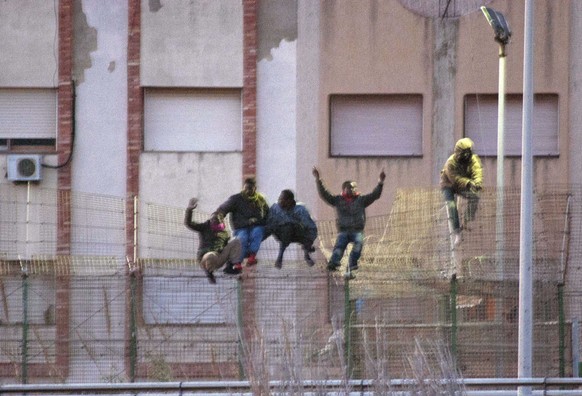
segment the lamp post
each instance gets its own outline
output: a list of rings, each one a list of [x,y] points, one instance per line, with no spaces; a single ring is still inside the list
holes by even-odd
[[[506,54],[505,47],[509,42],[511,35],[511,31],[503,15],[499,12],[482,5],[481,9],[488,22],[493,29],[495,41],[499,44],[499,71],[498,94],[498,118],[497,141],[497,163],[496,196],[496,269],[500,280],[504,279],[504,248],[505,244],[504,227],[504,163],[505,151],[504,147],[505,135],[505,100],[506,68]],[[497,368],[499,374],[504,371],[503,360],[500,356]],[[496,318],[501,319],[501,315],[499,308],[496,312]]]
[[[493,29],[495,41],[499,44],[499,75],[498,98],[498,119],[497,142],[497,173],[496,186],[497,190],[496,211],[496,260],[498,273],[503,274],[504,258],[504,163],[505,151],[504,147],[505,135],[504,131],[505,127],[505,95],[506,73],[506,54],[505,47],[509,42],[512,34],[508,24],[503,14],[488,7],[482,6],[481,9],[488,22]]]
[[[535,0],[525,0],[524,23],[524,57],[523,80],[522,150],[521,192],[520,227],[519,293],[519,334],[518,357],[518,378],[527,378],[532,376],[533,336],[533,257],[533,166],[532,143],[532,118],[534,103],[533,87],[534,19]],[[531,395],[531,387],[520,387],[517,392],[519,396]]]

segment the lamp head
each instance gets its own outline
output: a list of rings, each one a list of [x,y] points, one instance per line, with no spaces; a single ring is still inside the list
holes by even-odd
[[[488,22],[494,31],[495,37],[495,41],[503,45],[505,45],[509,43],[512,33],[510,28],[503,14],[488,7],[482,6],[481,9]]]

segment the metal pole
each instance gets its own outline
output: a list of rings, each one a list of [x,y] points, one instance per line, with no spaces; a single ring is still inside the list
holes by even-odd
[[[565,356],[566,344],[565,340],[566,334],[565,330],[566,324],[565,320],[564,303],[564,284],[559,284],[557,288],[558,298],[558,324],[559,338],[558,342],[559,372],[559,377],[565,377]]]
[[[571,340],[572,345],[571,350],[572,348],[572,377],[577,378],[575,377],[580,377],[580,358],[579,349],[580,345],[579,338],[579,329],[580,331],[579,323],[577,318],[572,320]]]
[[[29,285],[28,280],[28,270],[25,263],[24,265],[21,259],[20,261],[22,276],[22,293],[23,313],[22,332],[21,371],[21,380],[22,384],[27,384],[28,370],[28,335],[29,329],[28,310],[28,306],[29,302],[28,295],[29,290],[28,289]]]
[[[352,367],[351,366],[351,320],[352,312],[350,298],[350,283],[349,278],[345,279],[344,286],[344,336],[345,344],[344,353],[346,368],[346,379],[350,379],[352,374],[351,371]]]
[[[134,196],[134,207],[133,216],[134,220],[133,239],[133,263],[131,263],[135,266],[137,262],[138,254],[138,235],[139,205],[139,201],[138,196]]]
[[[244,363],[243,360],[245,359],[244,340],[244,333],[243,310],[243,297],[242,282],[240,277],[237,282],[237,316],[238,338],[238,345],[239,357],[238,361],[239,367],[239,379],[244,379],[245,377]]]
[[[457,291],[458,285],[456,276],[452,276],[450,283],[450,300],[451,322],[451,333],[450,337],[451,347],[451,353],[456,364],[458,365],[457,358],[457,333],[458,329],[457,322]]]
[[[505,265],[504,258],[505,241],[504,230],[505,225],[504,216],[504,209],[505,189],[504,185],[505,133],[506,72],[506,59],[505,44],[501,43],[499,46],[499,71],[498,94],[498,120],[497,143],[497,165],[496,198],[496,275],[500,281],[504,281],[504,269]],[[498,353],[497,358],[496,371],[499,375],[503,375],[504,365],[503,353]],[[501,309],[498,309],[501,303],[498,299],[496,302],[495,316],[498,323],[503,323],[503,314]]]
[[[129,361],[130,365],[129,370],[129,379],[131,382],[135,382],[137,373],[137,352],[138,348],[137,325],[137,303],[136,299],[137,287],[137,276],[135,272],[129,273],[130,279],[130,327],[130,351]]]
[[[519,329],[518,352],[518,378],[530,378],[532,374],[532,361],[533,319],[532,306],[533,294],[532,289],[533,283],[532,279],[533,211],[533,179],[532,136],[533,84],[533,34],[534,0],[526,0],[524,16],[524,54],[523,87],[522,156],[521,185],[520,236],[519,285]],[[531,387],[521,385],[518,389],[518,395],[531,395]]]
[[[496,224],[496,242],[497,264],[497,272],[503,280],[504,258],[504,163],[505,151],[504,146],[505,136],[505,114],[506,70],[506,60],[505,45],[500,43],[499,50],[499,77],[498,108],[497,154],[497,181]]]

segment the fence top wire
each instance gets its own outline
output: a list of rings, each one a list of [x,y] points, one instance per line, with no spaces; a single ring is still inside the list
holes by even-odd
[[[63,276],[101,276],[116,275],[124,272],[125,268],[125,261],[116,257],[94,256],[79,256],[61,255],[55,256],[41,255],[28,259],[12,260],[0,259],[0,275],[8,275]]]
[[[440,190],[432,188],[398,189],[389,215],[369,217],[365,232],[365,246],[357,276],[351,283],[353,292],[371,296],[409,293],[415,294],[434,291],[435,287],[448,288],[452,266],[456,266],[456,274],[466,281],[470,280],[493,284],[503,281],[516,283],[519,275],[520,189],[508,188],[503,191],[504,208],[503,215],[503,243],[500,254],[497,233],[498,215],[496,211],[498,192],[494,189],[484,189],[481,195],[477,214],[469,229],[463,231],[463,241],[453,257],[451,249],[447,212]],[[533,256],[535,281],[559,283],[564,279],[568,259],[580,258],[582,252],[578,245],[570,243],[571,239],[580,240],[580,221],[582,214],[581,187],[563,186],[550,186],[534,192],[534,252]],[[321,250],[327,259],[331,256],[336,233],[331,221],[319,223]],[[459,199],[459,212],[462,217],[466,204],[463,199]],[[343,260],[343,265],[347,265],[347,253]]]
[[[100,196],[66,191],[39,189],[29,198],[19,190],[3,186],[3,203],[18,212],[17,205],[43,206],[43,210],[34,211],[27,222],[17,216],[0,219],[0,225],[11,235],[20,235],[16,228],[31,224],[39,229],[38,240],[20,241],[2,237],[0,244],[0,272],[12,273],[15,267],[23,267],[30,273],[83,274],[114,274],[128,269],[124,246],[127,234],[124,230],[127,206],[125,198]],[[355,286],[363,282],[391,285],[395,281],[409,280],[416,282],[415,288],[425,289],[427,280],[446,278],[452,260],[446,207],[438,187],[398,189],[388,214],[368,218],[365,233],[365,245]],[[503,192],[504,205],[502,263],[499,258],[496,231],[498,190],[486,187],[482,192],[477,215],[469,230],[463,233],[464,240],[457,252],[457,260],[465,278],[492,281],[517,280],[519,259],[520,189],[508,187]],[[563,281],[569,263],[582,257],[580,244],[570,242],[582,240],[582,185],[546,185],[534,191],[534,249],[535,277],[557,282]],[[189,270],[196,268],[194,259],[197,248],[197,236],[183,226],[184,209],[137,201],[138,256],[135,267],[174,270]],[[48,230],[57,226],[57,213],[68,208],[73,212],[72,222],[75,236],[71,242],[73,254],[69,258],[49,252],[56,247],[57,232]],[[335,219],[317,221],[319,233],[320,261],[329,260],[337,235]],[[263,262],[268,265],[274,263],[277,253],[276,243],[267,239],[261,248]],[[195,220],[202,221],[208,218],[208,214],[194,211]],[[458,210],[463,213],[466,203],[461,198]],[[16,259],[22,247],[24,261]],[[349,249],[341,264],[346,265]],[[1,250],[2,244],[10,247]],[[109,250],[112,254],[101,254]]]

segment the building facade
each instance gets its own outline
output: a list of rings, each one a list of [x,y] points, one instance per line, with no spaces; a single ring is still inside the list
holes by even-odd
[[[357,180],[362,191],[372,190],[382,169],[387,175],[383,196],[368,212],[369,216],[389,214],[399,188],[438,188],[440,170],[458,138],[471,136],[483,161],[486,188],[496,188],[498,45],[479,7],[483,3],[503,13],[514,32],[507,50],[506,186],[519,187],[521,174],[521,120],[524,56],[524,0],[422,2],[410,0],[266,0],[7,0],[0,3],[0,149],[0,165],[5,175],[0,184],[9,187],[17,202],[40,188],[58,194],[72,192],[123,199],[126,216],[113,256],[140,257],[134,212],[135,200],[176,208],[185,207],[190,197],[198,197],[201,211],[209,214],[230,195],[240,190],[244,177],[256,175],[259,188],[273,204],[282,189],[291,188],[320,221],[334,218],[333,210],[319,199],[311,171],[316,165],[329,188],[338,191],[344,179]],[[535,2],[533,151],[535,187],[582,184],[582,69],[582,18],[582,4],[574,0],[539,0]],[[44,254],[63,255],[104,255],[98,247],[78,248],[73,230],[87,215],[59,198],[57,208],[50,216],[55,242],[41,252],[18,239],[1,242],[10,259]],[[21,155],[29,156],[43,172],[29,184],[27,171],[17,166]],[[579,276],[574,270],[571,288],[576,289]],[[7,217],[14,208],[5,206],[0,212]]]

